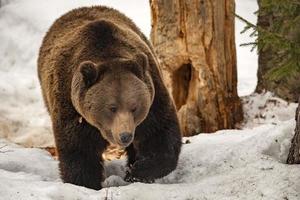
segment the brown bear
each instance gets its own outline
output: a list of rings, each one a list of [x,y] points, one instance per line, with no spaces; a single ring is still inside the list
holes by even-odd
[[[181,135],[174,105],[162,80],[155,55],[150,43],[132,21],[116,10],[102,6],[77,8],[57,19],[45,36],[39,53],[38,66],[38,73],[44,100],[51,118],[59,160],[59,164],[62,181],[94,189],[101,189],[101,181],[103,181],[103,162],[101,155],[109,143],[116,144],[125,148],[128,158],[128,172],[124,180],[148,182],[166,175],[176,168],[181,146]]]

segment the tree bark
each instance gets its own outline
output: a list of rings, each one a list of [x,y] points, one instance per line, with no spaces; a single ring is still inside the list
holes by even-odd
[[[258,56],[258,70],[257,75],[258,81],[256,89],[256,92],[261,93],[266,90],[272,92],[279,97],[291,102],[297,102],[300,91],[300,72],[297,72],[287,77],[283,77],[275,81],[269,78],[268,73],[271,70],[279,66],[282,61],[277,58],[283,57],[280,55],[284,52],[281,52],[274,50],[270,47],[265,48],[260,50]],[[261,0],[258,0],[259,10],[257,25],[266,30],[268,30],[271,32],[280,33],[281,30],[277,30],[274,28],[272,28],[274,22],[283,16],[282,13],[274,13],[272,12],[264,13],[261,11],[263,7],[262,6]],[[291,40],[295,42],[299,42],[300,29],[300,25],[297,25],[290,33],[286,33]],[[260,33],[258,33],[258,37],[260,40]]]
[[[295,134],[292,140],[291,149],[290,147],[289,154],[287,159],[287,163],[290,164],[300,164],[300,103],[299,103],[298,107],[296,111],[296,118],[295,116],[296,123]],[[300,98],[299,101],[300,102]]]
[[[237,80],[236,55],[234,29],[234,13],[235,7],[234,0],[175,0],[171,1],[159,0],[150,0],[152,20],[152,24],[151,39],[159,59],[166,84],[174,100],[177,109],[183,135],[186,136],[197,134],[201,132],[215,132],[216,130],[234,128],[236,123],[240,122],[243,117],[240,99],[237,94]]]

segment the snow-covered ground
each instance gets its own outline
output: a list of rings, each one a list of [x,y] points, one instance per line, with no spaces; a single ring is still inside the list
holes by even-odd
[[[295,165],[291,166],[284,164],[295,125],[294,118],[296,104],[289,104],[268,92],[262,95],[252,94],[256,84],[257,55],[248,48],[242,48],[237,45],[251,40],[248,36],[239,34],[244,25],[237,20],[236,25],[236,34],[238,69],[238,87],[240,95],[248,95],[243,98],[245,121],[240,130],[229,130],[219,131],[215,134],[205,134],[183,139],[191,142],[184,144],[177,169],[165,178],[158,180],[153,184],[144,184],[140,183],[128,184],[121,179],[124,174],[124,160],[118,160],[107,163],[107,179],[102,185],[106,187],[99,191],[62,183],[59,178],[57,161],[52,158],[47,151],[36,148],[27,148],[23,147],[38,147],[53,146],[53,137],[51,133],[51,123],[43,105],[36,72],[36,63],[38,51],[43,36],[47,29],[56,18],[70,9],[85,5],[103,4],[117,8],[133,19],[145,34],[149,37],[150,27],[149,0],[129,0],[125,2],[120,0],[64,0],[4,0],[0,9],[0,144],[0,199],[6,200],[25,199],[105,199],[109,200],[126,199],[207,199],[212,200],[231,199],[280,199],[287,200],[300,199],[300,166]],[[256,17],[252,14],[257,8],[256,0],[236,0],[236,12],[246,18],[255,23]]]
[[[279,112],[275,116],[277,124],[271,124],[266,119],[267,123],[253,128],[246,128],[242,130],[225,130],[212,134],[205,134],[183,139],[189,142],[183,146],[177,169],[169,175],[151,184],[136,183],[130,184],[123,181],[124,171],[124,160],[118,160],[107,163],[107,180],[102,184],[106,187],[99,191],[62,183],[58,175],[57,162],[45,151],[38,149],[17,146],[4,140],[0,140],[0,162],[0,199],[6,200],[25,199],[100,199],[118,200],[141,199],[154,200],[176,199],[180,200],[189,199],[231,200],[240,199],[296,200],[300,198],[300,165],[284,165],[288,151],[295,124],[294,119],[279,121],[287,116]],[[256,102],[254,97],[252,104],[247,106],[252,106],[257,109],[256,105],[265,101],[260,99]],[[284,112],[286,106],[280,102],[277,109]],[[248,118],[251,122],[257,117],[250,114]],[[296,105],[291,105],[286,109],[292,109]],[[271,107],[266,101],[267,107]],[[290,118],[294,118],[291,113]],[[263,122],[263,117],[259,123]]]

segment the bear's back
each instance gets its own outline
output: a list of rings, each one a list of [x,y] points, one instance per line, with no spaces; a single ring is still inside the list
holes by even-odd
[[[93,21],[98,20],[105,19],[103,20],[108,20],[116,24],[126,25],[129,28],[137,33],[138,35],[143,36],[138,28],[132,21],[123,14],[118,11],[114,9],[103,6],[94,6],[90,7],[83,7],[72,10],[65,14],[55,21],[49,30],[45,37],[45,41],[49,38],[54,36],[54,39],[62,37],[69,33],[74,33],[83,26]]]
[[[40,50],[39,54],[38,67],[42,68],[45,61],[49,64],[49,59],[51,62],[51,57],[56,57],[62,53],[57,51],[57,49],[64,49],[64,45],[65,46],[71,49],[72,46],[76,46],[76,43],[80,43],[80,41],[76,40],[76,35],[84,26],[93,21],[100,20],[108,20],[116,24],[132,30],[145,42],[153,53],[152,46],[136,25],[127,17],[125,15],[114,9],[103,6],[93,6],[91,7],[83,7],[72,10],[62,16],[55,21],[46,34],[43,40]]]

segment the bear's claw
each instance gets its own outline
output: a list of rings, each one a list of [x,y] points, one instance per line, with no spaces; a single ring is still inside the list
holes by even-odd
[[[153,183],[154,181],[154,179],[140,178],[139,178],[132,176],[131,172],[130,171],[126,171],[126,175],[124,179],[126,182],[136,182],[149,183]]]

